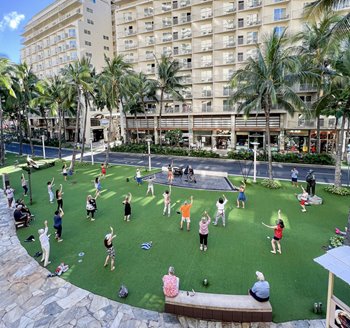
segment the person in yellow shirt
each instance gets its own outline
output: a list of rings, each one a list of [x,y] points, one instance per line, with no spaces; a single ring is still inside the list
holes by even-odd
[[[186,200],[182,206],[180,208],[181,216],[180,229],[183,230],[183,223],[186,222],[187,226],[187,231],[190,231],[190,212],[193,202],[193,196],[191,196],[191,200],[189,204],[187,200]]]

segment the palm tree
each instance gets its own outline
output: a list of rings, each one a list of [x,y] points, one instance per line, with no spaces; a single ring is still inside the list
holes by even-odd
[[[62,70],[63,75],[68,85],[71,89],[68,93],[70,95],[76,93],[76,122],[75,129],[74,144],[70,169],[74,172],[74,164],[75,166],[77,148],[79,140],[79,132],[81,109],[81,101],[85,91],[92,91],[91,80],[90,61],[84,57],[81,59],[76,61],[72,64],[70,64]]]
[[[296,41],[301,41],[301,44],[298,48],[298,54],[300,54],[302,60],[312,68],[319,71],[321,77],[317,95],[315,103],[323,96],[324,92],[327,87],[328,79],[330,72],[329,66],[330,60],[334,54],[334,51],[338,44],[338,42],[331,42],[331,30],[335,23],[339,21],[341,17],[334,15],[332,12],[328,11],[322,14],[319,22],[313,22],[309,24],[306,24],[302,32],[298,33],[295,37]],[[316,118],[316,128],[317,132],[316,141],[316,152],[320,154],[320,137],[321,113],[319,109],[315,106],[313,113]]]
[[[270,117],[273,108],[277,107],[282,108],[292,114],[295,109],[302,109],[305,105],[293,89],[294,85],[303,78],[317,76],[309,72],[300,71],[301,66],[297,57],[291,55],[291,49],[285,49],[284,46],[286,42],[285,32],[279,36],[275,31],[273,34],[266,39],[262,46],[257,45],[257,59],[249,58],[248,63],[245,68],[237,70],[232,78],[231,83],[233,88],[237,88],[232,96],[231,101],[236,102],[241,102],[238,106],[238,111],[243,111],[247,115],[253,111],[257,113],[263,112],[266,120],[266,141],[268,156],[268,175],[270,180],[273,180],[272,171],[272,157],[270,143]]]
[[[5,156],[5,152],[3,132],[3,120],[2,97],[2,91],[3,89],[7,91],[11,97],[16,98],[16,95],[12,87],[13,80],[12,79],[11,68],[11,64],[9,60],[5,58],[0,58],[0,164],[4,166]]]
[[[156,57],[157,69],[157,89],[160,91],[159,106],[158,124],[159,128],[159,144],[162,145],[162,127],[161,123],[162,115],[164,100],[164,96],[167,94],[171,95],[174,98],[181,99],[183,98],[180,92],[183,88],[183,85],[181,83],[181,77],[177,76],[180,69],[178,62],[165,55],[162,55],[159,61]],[[155,134],[155,139],[157,143],[157,137]]]
[[[105,61],[106,65],[103,69],[102,73],[98,76],[98,85],[100,101],[100,108],[105,106],[109,112],[109,116],[108,139],[106,155],[106,163],[110,162],[109,161],[110,143],[111,143],[112,131],[113,109],[119,112],[119,108],[123,95],[128,94],[128,87],[130,86],[131,66],[130,64],[126,63],[121,55],[119,55],[111,59],[105,56]],[[119,136],[119,129],[117,133]]]

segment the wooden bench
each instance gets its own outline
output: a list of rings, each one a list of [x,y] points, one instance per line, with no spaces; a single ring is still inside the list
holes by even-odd
[[[16,230],[17,230],[22,227],[25,227],[25,222],[22,222],[14,221]]]
[[[165,297],[165,312],[183,316],[186,316],[200,319],[233,322],[272,322],[272,308],[270,302],[259,302],[250,296],[248,295],[226,295],[222,294],[196,293],[193,297],[189,291],[189,296],[186,291],[180,291],[178,295],[175,298]]]
[[[197,175],[211,176],[218,177],[223,177],[227,178],[228,177],[228,173],[226,172],[214,171],[204,170],[200,170],[194,169],[194,174]],[[162,171],[168,171],[168,167],[163,166],[162,169]],[[184,170],[184,167],[183,168]]]

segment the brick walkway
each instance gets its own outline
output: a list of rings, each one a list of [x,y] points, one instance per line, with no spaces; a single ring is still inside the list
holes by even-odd
[[[91,328],[100,327],[141,328],[162,327],[219,328],[265,328],[269,327],[276,328],[325,328],[325,322],[319,320],[290,322],[281,324],[265,323],[244,324],[232,323],[210,322],[203,321],[140,309],[125,305],[91,293],[75,286],[58,277],[46,278],[49,272],[43,268],[31,257],[21,245],[16,235],[12,217],[13,210],[7,208],[7,202],[0,188],[0,295],[0,327],[18,328],[31,327],[87,327]]]

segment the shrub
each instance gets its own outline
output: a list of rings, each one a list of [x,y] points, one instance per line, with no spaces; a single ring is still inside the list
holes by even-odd
[[[196,157],[214,158],[219,158],[220,156],[220,155],[212,151],[202,150],[191,150],[190,153],[191,156]]]
[[[227,155],[227,158],[231,159],[240,160],[253,160],[254,156],[252,151],[242,150],[238,150],[240,151],[229,151]]]
[[[330,193],[342,196],[349,196],[350,194],[350,189],[345,187],[337,187],[333,185],[331,186],[327,186],[323,189],[326,191]]]
[[[277,189],[281,188],[281,184],[280,181],[276,180],[265,179],[260,183],[265,187],[271,189]]]
[[[344,237],[342,236],[331,236],[329,240],[329,244],[331,248],[335,248],[343,245],[344,241]]]

